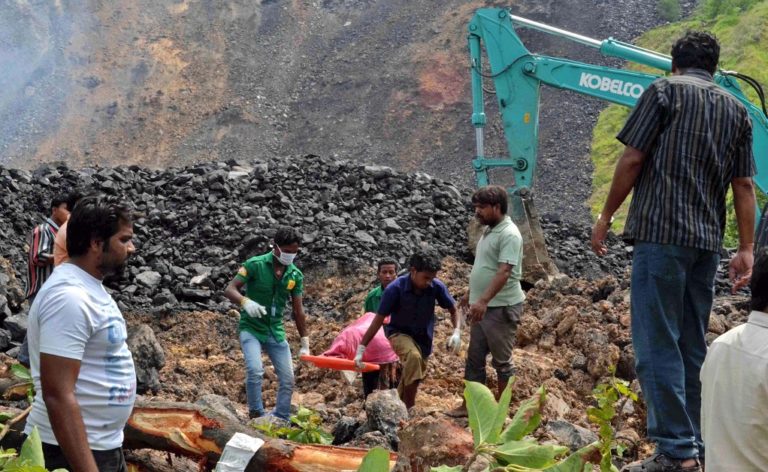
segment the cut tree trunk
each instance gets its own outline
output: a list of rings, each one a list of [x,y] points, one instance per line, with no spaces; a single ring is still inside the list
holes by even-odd
[[[215,466],[227,442],[237,432],[262,439],[266,442],[256,453],[246,468],[246,472],[267,470],[277,472],[326,472],[358,469],[367,450],[318,445],[307,445],[261,436],[253,429],[225,418],[208,408],[190,403],[164,402],[153,401],[136,403],[125,429],[124,449],[139,449],[148,448],[187,456],[211,468]],[[395,465],[396,455],[390,454],[390,467]]]

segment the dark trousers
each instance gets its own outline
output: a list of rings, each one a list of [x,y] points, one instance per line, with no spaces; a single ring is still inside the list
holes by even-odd
[[[96,462],[99,472],[127,472],[127,467],[123,453],[122,448],[107,450],[91,450]],[[62,468],[72,471],[72,468],[67,461],[61,449],[58,445],[42,443],[46,469],[51,470]]]
[[[365,399],[371,393],[378,388],[379,382],[379,371],[363,372],[362,374],[362,378],[364,395]]]
[[[513,306],[495,307],[489,307],[481,321],[472,325],[470,331],[470,338],[465,367],[465,380],[486,384],[486,358],[490,352],[492,358],[491,363],[496,372],[499,385],[506,385],[514,373],[512,357],[517,326],[522,315],[523,304],[519,303]]]

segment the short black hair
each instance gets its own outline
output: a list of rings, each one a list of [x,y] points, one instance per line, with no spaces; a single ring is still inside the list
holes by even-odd
[[[50,207],[48,208],[52,211],[55,207],[56,208],[63,204],[67,203],[67,209],[71,211],[73,207],[69,205],[68,195],[63,193],[55,195],[51,200]]]
[[[751,310],[767,312],[768,308],[768,247],[762,247],[757,253],[754,264],[750,286],[751,290]]]
[[[286,226],[280,226],[277,230],[274,236],[274,241],[277,246],[281,246],[288,245],[296,243],[301,243],[302,237],[298,230],[294,228]]]
[[[377,272],[381,271],[382,266],[387,265],[395,265],[395,269],[396,273],[398,269],[398,265],[397,261],[392,258],[384,258],[380,260],[379,260],[377,264]]]
[[[507,214],[508,206],[508,195],[504,187],[496,185],[489,185],[477,189],[472,196],[472,204],[491,205],[491,206],[499,204],[502,214]]]
[[[719,60],[720,46],[716,37],[711,33],[699,31],[687,31],[683,36],[676,41],[672,47],[671,52],[673,66],[679,69],[694,68],[704,69],[712,74],[716,71]]]
[[[67,209],[71,212],[79,201],[84,195],[80,191],[76,190],[68,193],[66,197]]]
[[[91,243],[94,239],[106,242],[119,231],[121,225],[132,223],[133,213],[132,207],[125,201],[119,197],[111,196],[96,195],[81,198],[72,210],[67,227],[67,233],[66,244],[69,257],[81,256],[87,253]]]
[[[441,261],[438,255],[434,251],[428,250],[422,250],[411,255],[408,262],[409,268],[415,269],[418,272],[438,272],[441,268]]]

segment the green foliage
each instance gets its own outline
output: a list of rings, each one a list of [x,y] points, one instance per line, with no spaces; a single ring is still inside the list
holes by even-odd
[[[369,451],[363,459],[361,465],[356,472],[385,472],[389,471],[389,463],[390,455],[388,451],[380,447],[375,447]]]
[[[659,13],[662,18],[668,21],[675,21],[679,19],[682,13],[679,1],[677,0],[658,0],[657,8]]]
[[[507,414],[511,397],[511,390],[509,386],[505,389],[498,405],[490,390],[485,385],[475,382],[465,382],[465,391],[464,395],[467,402],[469,424],[473,434],[475,448],[477,448],[486,443],[497,443]]]
[[[614,434],[613,421],[616,416],[616,404],[623,398],[625,402],[627,398],[637,401],[637,395],[629,389],[629,382],[616,378],[614,373],[616,369],[612,369],[612,376],[608,384],[599,384],[593,391],[593,395],[598,405],[587,409],[588,420],[599,427],[599,446],[601,458],[600,463],[601,471],[616,470],[611,461],[613,450],[618,449],[619,456],[623,452],[616,443]]]
[[[12,364],[11,369],[12,373],[18,378],[25,381],[32,382],[31,374],[29,370],[21,364]]]
[[[11,369],[13,375],[28,384],[27,389],[27,401],[31,404],[33,401],[35,393],[33,381],[30,370],[20,364],[12,364]]]
[[[519,440],[531,433],[537,428],[541,421],[541,412],[546,401],[546,390],[542,385],[533,397],[521,403],[508,428],[502,434],[501,438],[502,442]]]
[[[699,13],[704,19],[711,20],[723,15],[733,16],[737,15],[748,10],[755,4],[760,2],[760,0],[705,0],[700,4]]]
[[[0,470],[7,472],[48,472],[45,466],[42,448],[42,443],[37,428],[35,427],[23,444],[20,453],[17,454],[13,449],[4,450],[0,448]],[[63,469],[57,469],[52,472],[67,472]]]
[[[270,422],[256,425],[255,428],[267,436],[290,440],[296,442],[306,444],[331,444],[333,440],[333,436],[321,429],[322,420],[318,414],[307,408],[303,407],[299,407],[297,414],[290,417],[291,425],[284,426]]]
[[[568,448],[552,444],[542,445],[526,437],[538,427],[541,421],[541,412],[546,400],[546,391],[542,386],[533,397],[523,402],[507,428],[502,431],[508,412],[511,396],[512,380],[505,389],[497,403],[491,392],[485,385],[473,382],[465,382],[465,397],[475,445],[475,453],[466,466],[443,466],[431,468],[431,472],[459,472],[468,468],[478,456],[483,456],[490,462],[489,470],[516,472],[585,472],[593,464],[598,464],[601,457],[598,445],[594,444],[567,457]]]

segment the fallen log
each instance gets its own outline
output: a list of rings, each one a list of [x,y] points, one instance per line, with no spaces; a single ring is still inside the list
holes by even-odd
[[[230,420],[203,406],[187,403],[153,401],[136,403],[125,429],[124,449],[151,449],[170,452],[188,457],[210,468],[215,466],[227,442],[236,433],[241,433],[264,440],[264,445],[256,452],[245,472],[268,470],[276,472],[330,472],[358,469],[367,450],[363,449],[316,445],[307,445],[261,436],[256,430]],[[396,454],[390,454],[390,469],[397,460]]]

